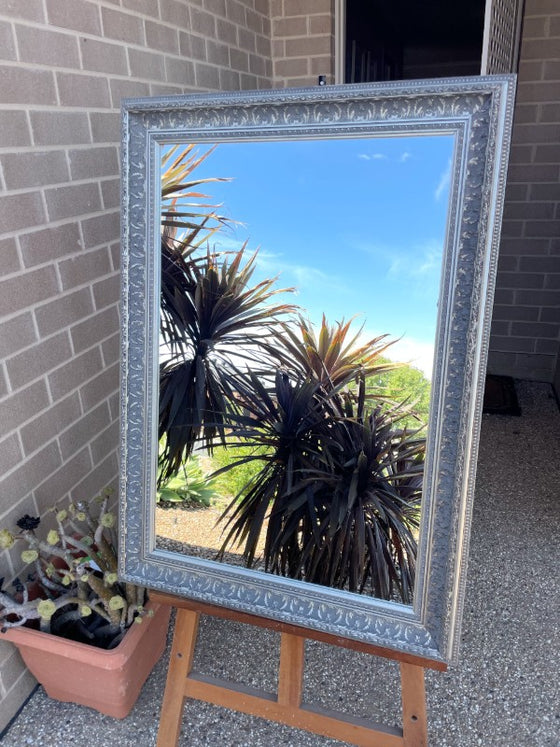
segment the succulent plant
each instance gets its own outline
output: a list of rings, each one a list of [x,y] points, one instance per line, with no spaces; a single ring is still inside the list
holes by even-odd
[[[141,622],[146,598],[146,589],[118,581],[115,531],[116,516],[108,508],[111,491],[107,490],[91,502],[76,501],[64,509],[53,508],[56,528],[50,529],[44,538],[36,532],[41,519],[26,515],[17,521],[18,530],[13,532],[5,528],[0,530],[0,549],[10,549],[19,543],[23,545],[21,560],[33,568],[24,584],[20,579],[15,579],[10,590],[0,588],[0,626],[4,632],[9,627],[38,624],[40,630],[105,648],[113,648],[119,643],[128,627],[134,622]]]

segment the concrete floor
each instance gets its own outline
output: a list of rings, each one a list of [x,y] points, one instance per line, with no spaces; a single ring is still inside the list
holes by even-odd
[[[484,416],[471,541],[468,586],[463,623],[460,664],[446,673],[426,673],[430,747],[560,747],[560,419],[560,415],[549,385],[517,383],[522,417]],[[79,706],[51,701],[39,687],[1,742],[6,747],[76,745],[80,747],[151,747],[155,744],[168,652],[149,678],[130,717],[120,722]],[[322,705],[348,711],[393,724],[400,723],[397,668],[395,664],[320,644],[308,644],[305,686],[307,698]],[[229,675],[248,684],[274,690],[278,639],[273,633],[213,619],[203,619],[197,652],[197,669],[218,676]],[[180,746],[264,747],[334,747],[338,742],[198,702],[190,702],[185,709]]]

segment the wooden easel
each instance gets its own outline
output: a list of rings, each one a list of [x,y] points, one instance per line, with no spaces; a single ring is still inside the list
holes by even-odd
[[[241,612],[184,599],[167,594],[151,592],[151,598],[160,603],[177,607],[177,616],[158,734],[157,747],[177,747],[180,731],[185,698],[192,698],[302,729],[363,747],[427,747],[427,724],[424,679],[424,667],[445,671],[445,664],[344,638]],[[400,662],[403,724],[401,729],[386,726],[360,718],[301,703],[305,638],[317,640]],[[237,683],[192,672],[192,665],[200,613],[279,631],[281,636],[278,690],[276,695]]]

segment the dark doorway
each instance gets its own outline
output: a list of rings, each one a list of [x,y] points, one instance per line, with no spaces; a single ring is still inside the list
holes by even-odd
[[[464,0],[460,2],[444,0],[346,0],[346,36],[345,83],[470,75],[480,75],[484,25],[485,0]]]

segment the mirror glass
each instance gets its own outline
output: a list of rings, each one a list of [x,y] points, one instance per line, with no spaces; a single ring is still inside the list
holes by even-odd
[[[449,195],[456,136],[439,132],[377,137],[327,137],[321,139],[160,143],[162,232],[158,502],[155,511],[156,547],[408,604],[412,602],[422,491],[422,480],[443,257],[448,235]]]

